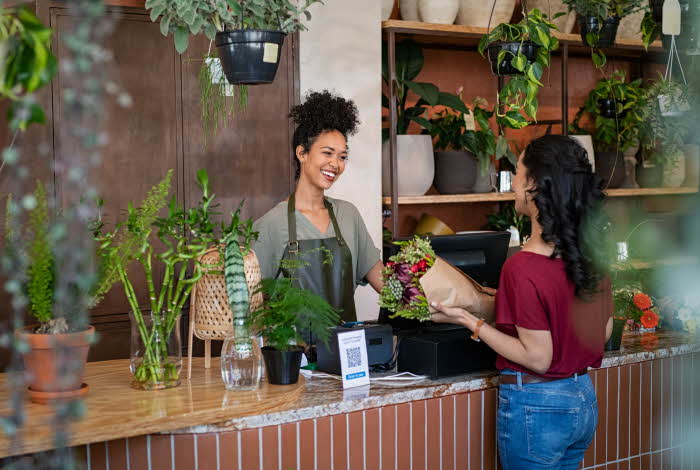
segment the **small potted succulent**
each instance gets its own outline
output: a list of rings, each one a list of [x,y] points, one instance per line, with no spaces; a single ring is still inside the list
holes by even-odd
[[[498,75],[507,75],[512,76],[499,93],[499,103],[505,107],[502,113],[499,108],[498,117],[499,124],[510,128],[519,129],[528,125],[527,117],[535,120],[538,107],[537,95],[539,87],[543,86],[540,81],[544,68],[549,66],[551,52],[558,48],[559,42],[551,33],[558,28],[542,13],[536,9],[529,11],[523,10],[524,18],[517,24],[501,23],[488,34],[481,38],[478,49],[482,56],[487,52],[494,73]]]
[[[95,327],[83,323],[82,316],[69,311],[57,311],[55,292],[57,282],[54,248],[51,235],[49,205],[45,188],[41,182],[37,182],[37,186],[34,192],[34,208],[30,210],[25,224],[20,224],[15,217],[12,198],[8,198],[5,230],[7,250],[27,259],[26,284],[23,288],[28,301],[28,311],[38,323],[23,327],[15,332],[16,337],[28,347],[23,358],[29,377],[28,395],[33,402],[45,404],[55,400],[69,400],[84,396],[88,391],[88,385],[82,382],[89,347],[95,338]]]
[[[248,324],[252,330],[263,337],[265,345],[262,349],[269,384],[285,385],[297,383],[300,367],[301,357],[310,336],[327,345],[330,337],[330,328],[339,324],[340,320],[339,312],[327,303],[325,299],[307,290],[295,286],[295,279],[286,277],[282,277],[275,279],[263,279],[258,290],[264,297],[262,305],[249,313]]]
[[[588,132],[580,126],[583,115],[591,116],[593,130],[592,134],[595,150],[595,164],[596,172],[607,184],[607,188],[619,188],[625,180],[626,170],[624,155],[629,155],[633,160],[640,143],[640,131],[644,116],[643,108],[645,101],[641,78],[628,83],[624,71],[613,71],[608,78],[601,79],[591,91],[583,105],[578,111],[570,128],[571,134],[584,134]],[[633,165],[630,171],[635,170]]]

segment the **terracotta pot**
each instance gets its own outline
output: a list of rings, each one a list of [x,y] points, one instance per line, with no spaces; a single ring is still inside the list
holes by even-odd
[[[489,20],[494,2],[486,2],[479,0],[460,0],[459,8],[456,21],[457,24],[462,25],[485,28],[489,27]],[[509,22],[514,12],[516,0],[498,0],[493,11],[493,16],[490,21],[490,28],[492,29],[496,26],[501,23]]]
[[[400,6],[401,19],[407,21],[421,21],[418,12],[418,0],[401,0],[399,4]]]
[[[459,8],[459,0],[418,0],[418,11],[421,21],[429,23],[444,24],[453,24],[457,15]]]
[[[427,135],[397,135],[398,189],[399,196],[423,196],[432,185],[435,172],[435,162],[431,137]],[[383,143],[383,165],[382,176],[384,196],[391,196],[390,185],[389,140]]]
[[[83,385],[84,369],[90,344],[94,338],[95,330],[93,326],[89,326],[85,331],[63,334],[37,334],[32,332],[36,329],[36,325],[31,325],[16,331],[16,335],[22,340],[28,343],[30,351],[24,356],[24,364],[27,371],[30,375],[29,386],[30,392],[38,392],[43,395],[57,394],[63,398],[74,392],[78,396]],[[31,401],[35,401],[34,396]]]

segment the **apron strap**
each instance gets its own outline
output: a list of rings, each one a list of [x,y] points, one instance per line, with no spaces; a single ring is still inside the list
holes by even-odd
[[[288,250],[289,254],[294,256],[298,255],[299,251],[299,245],[297,237],[296,225],[295,208],[295,193],[292,193],[289,198],[288,203],[287,217],[288,221],[288,231],[289,235],[288,244]]]
[[[343,237],[338,225],[334,212],[332,205],[328,199],[324,197],[324,204],[329,213],[329,216],[334,229],[335,235],[337,239],[340,246],[345,248],[346,244]]]

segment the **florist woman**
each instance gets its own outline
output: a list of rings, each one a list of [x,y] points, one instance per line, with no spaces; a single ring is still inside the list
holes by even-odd
[[[495,301],[496,326],[492,327],[465,310],[433,305],[437,312],[432,317],[433,321],[459,323],[473,331],[473,339],[482,340],[498,353],[497,368],[501,371],[497,425],[499,455],[504,470],[577,469],[593,437],[598,417],[596,397],[587,368],[601,366],[604,344],[612,330],[612,304],[608,280],[602,283],[604,274],[595,262],[595,250],[604,246],[601,210],[603,200],[602,181],[593,174],[584,148],[569,137],[548,135],[531,142],[519,159],[513,184],[516,211],[532,218],[532,236],[520,252],[508,259],[503,268]],[[606,296],[599,290],[604,284]]]
[[[259,238],[253,248],[259,259],[263,277],[270,278],[282,275],[298,279],[299,286],[323,297],[334,307],[342,310],[341,317],[343,321],[356,321],[356,314],[353,294],[357,285],[369,282],[378,292],[382,287],[380,252],[374,245],[358,210],[349,202],[324,196],[326,190],[331,188],[344,172],[349,158],[347,138],[356,132],[358,124],[358,110],[352,101],[324,91],[310,93],[300,105],[293,107],[290,114],[297,126],[293,136],[292,148],[298,178],[295,192],[254,223],[254,229],[259,232]],[[313,344],[313,338],[307,338]]]

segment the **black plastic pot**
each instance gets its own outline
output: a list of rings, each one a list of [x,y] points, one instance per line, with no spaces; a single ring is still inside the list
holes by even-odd
[[[614,318],[613,321],[613,328],[611,336],[605,345],[605,351],[615,351],[620,349],[622,336],[626,320],[622,319]]]
[[[234,30],[216,33],[216,44],[224,73],[230,83],[236,85],[246,85],[267,84],[273,82],[278,68],[285,37],[284,33],[277,31],[255,30]]]
[[[281,351],[269,346],[262,347],[262,352],[266,368],[268,381],[271,384],[286,385],[296,383],[298,380],[303,350],[300,346],[286,351]]]
[[[591,32],[598,34],[598,42],[592,46],[595,46],[601,48],[611,47],[615,40],[620,21],[620,17],[608,17],[601,25],[597,17],[586,17],[579,15],[578,20],[582,40],[584,45],[589,45],[586,39],[587,33]]]
[[[521,75],[523,73],[511,65],[511,60],[520,52],[526,57],[528,64],[535,61],[539,46],[531,41],[524,41],[523,43],[517,42],[494,43],[488,47],[488,55],[491,65],[493,73],[503,76],[514,75]],[[512,54],[507,54],[500,64],[498,64],[498,55],[501,50],[507,50]]]
[[[475,158],[470,152],[462,151],[448,151],[446,152],[435,152],[435,170],[434,183],[435,187],[440,194],[463,194],[471,192],[476,180],[478,170]]]
[[[620,188],[625,179],[625,174],[624,157],[622,152],[595,152],[595,172],[604,182],[606,188],[614,189],[615,188]]]
[[[628,110],[623,110],[621,113],[617,114],[616,101],[612,99],[598,99],[599,109],[601,116],[608,118],[616,118],[614,117],[622,118],[626,115]],[[624,101],[622,103],[624,106]]]

